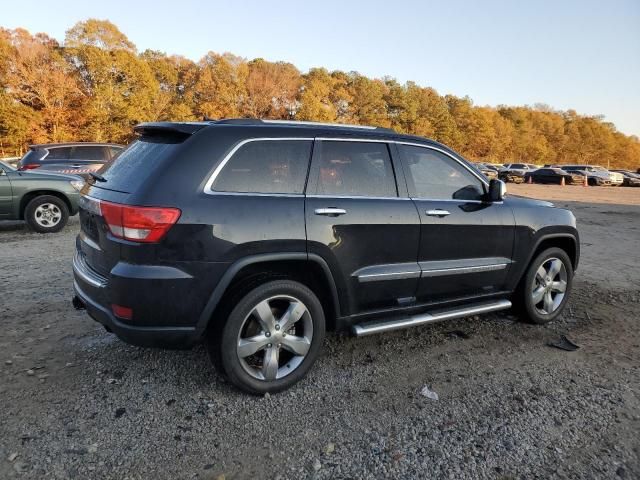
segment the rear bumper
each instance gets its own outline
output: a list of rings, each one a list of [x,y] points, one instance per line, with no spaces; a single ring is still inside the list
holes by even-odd
[[[79,303],[84,307],[91,318],[101,324],[110,332],[114,333],[123,341],[130,344],[143,347],[150,347],[184,349],[189,348],[198,343],[200,339],[194,328],[188,327],[141,327],[128,325],[120,321],[106,308],[95,301],[79,287],[78,282],[74,280],[74,291],[75,295],[74,306]]]
[[[86,265],[81,256],[76,253],[73,263],[74,281],[73,287],[75,295],[74,306],[81,306],[85,308],[90,317],[101,324],[109,331],[115,333],[121,340],[134,345],[148,347],[177,348],[188,348],[199,342],[201,338],[201,332],[197,331],[196,326],[157,325],[150,324],[148,314],[141,318],[136,316],[137,309],[135,305],[129,304],[134,310],[133,320],[123,320],[116,317],[111,310],[112,297],[118,297],[117,292],[112,292],[111,280],[99,274]],[[121,288],[125,285],[136,286],[136,278],[127,279],[120,276],[114,282]],[[162,318],[160,313],[155,318]]]

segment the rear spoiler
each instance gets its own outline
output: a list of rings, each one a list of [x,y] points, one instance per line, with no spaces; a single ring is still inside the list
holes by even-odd
[[[147,122],[139,124],[134,127],[135,132],[140,135],[145,135],[163,133],[187,135],[191,135],[211,124],[208,122]]]

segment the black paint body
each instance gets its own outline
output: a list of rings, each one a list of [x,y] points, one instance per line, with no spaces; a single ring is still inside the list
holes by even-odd
[[[177,207],[182,212],[178,222],[158,244],[141,244],[115,238],[107,231],[103,218],[80,205],[82,230],[77,239],[77,251],[81,253],[82,265],[74,267],[74,289],[91,316],[131,344],[186,347],[200,340],[211,322],[221,322],[217,308],[231,287],[247,274],[274,269],[321,286],[323,302],[338,329],[382,315],[410,313],[487,298],[509,298],[537,249],[550,242],[566,247],[576,268],[580,249],[573,213],[544,202],[508,196],[502,202],[410,199],[396,142],[437,148],[463,163],[487,181],[473,166],[445,146],[422,138],[400,135],[385,129],[365,130],[325,126],[269,125],[251,121],[244,123],[157,124],[141,128],[143,133],[165,129],[184,136],[173,155],[149,165],[145,180],[130,193],[108,189],[110,182],[87,184],[82,193],[86,197],[131,205]],[[250,138],[314,138],[314,152],[320,139],[366,140],[388,142],[399,195],[393,198],[333,197],[313,195],[313,181],[308,181],[304,195],[205,193],[206,183],[218,165],[239,143]],[[447,275],[440,266],[459,268],[484,262],[483,258],[507,265],[499,270]],[[134,313],[131,321],[114,318],[110,304],[130,306]],[[347,213],[336,217],[315,215],[316,208],[343,208]],[[433,209],[447,209],[451,215],[437,219],[424,213]],[[106,285],[96,286],[87,281],[87,273],[103,279]]]

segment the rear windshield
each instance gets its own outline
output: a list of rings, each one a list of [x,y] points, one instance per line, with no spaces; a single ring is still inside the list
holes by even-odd
[[[131,144],[110,162],[106,163],[98,173],[103,176],[106,182],[94,181],[94,186],[128,193],[132,193],[141,186],[150,175],[157,164],[162,163],[176,150],[182,139],[177,139],[173,137],[157,137],[142,137]]]
[[[22,165],[39,162],[46,152],[45,152],[41,150],[36,150],[30,149],[22,158],[20,161],[21,166]]]

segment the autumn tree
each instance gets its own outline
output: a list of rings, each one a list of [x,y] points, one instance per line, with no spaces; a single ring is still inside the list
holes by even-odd
[[[85,112],[86,126],[82,131],[82,136],[97,141],[124,141],[131,136],[131,128],[137,123],[154,119],[154,103],[160,92],[159,84],[148,63],[138,56],[132,43],[111,22],[91,19],[77,24],[67,32],[65,43],[67,59],[76,68],[82,83],[82,90],[89,99]]]

